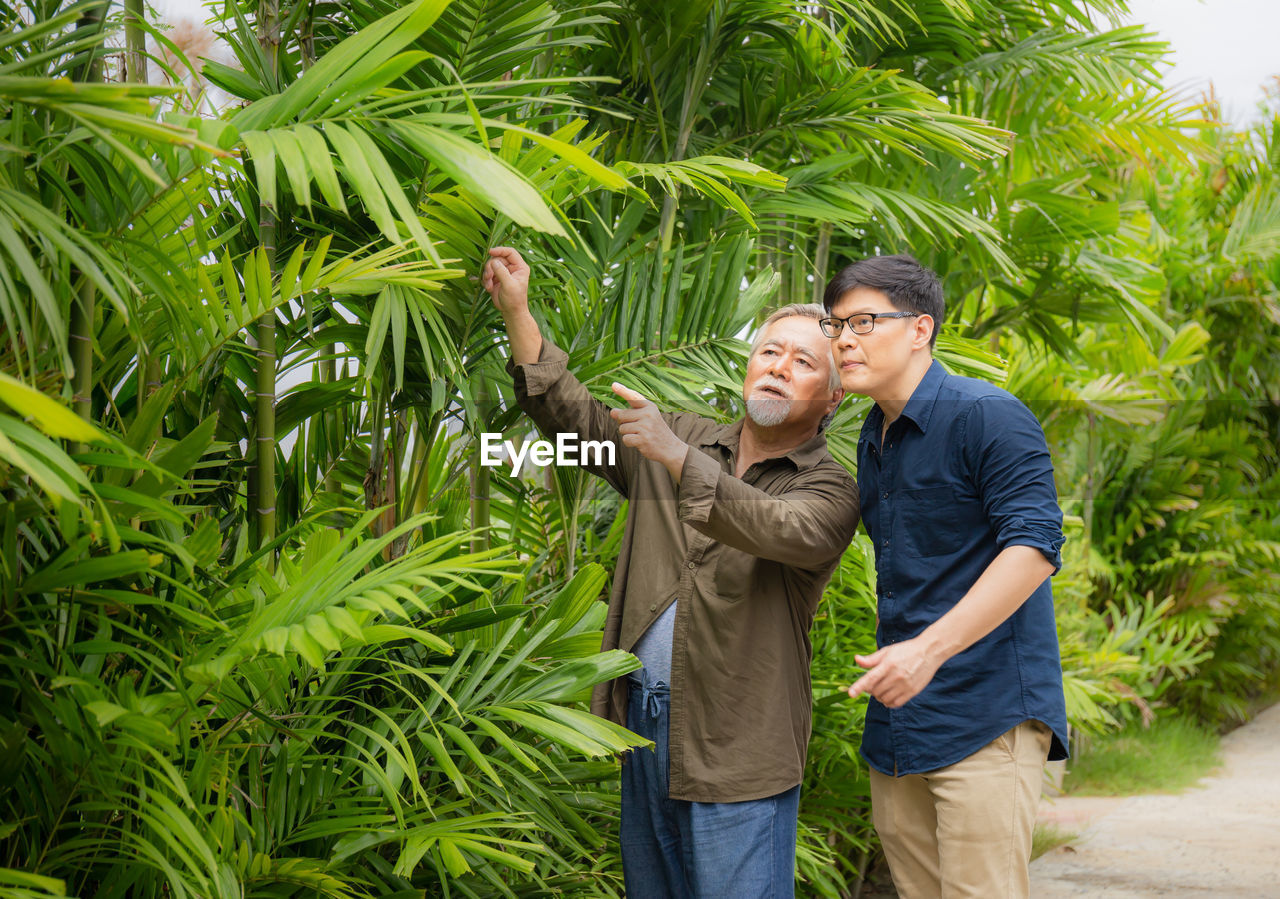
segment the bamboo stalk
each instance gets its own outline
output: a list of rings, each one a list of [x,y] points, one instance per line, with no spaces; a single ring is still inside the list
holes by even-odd
[[[74,367],[73,384],[73,410],[83,419],[89,422],[92,418],[93,358],[93,343],[92,332],[96,299],[96,287],[86,279],[83,279],[77,296],[72,305],[69,340],[69,348]],[[72,453],[85,451],[88,447],[78,442],[72,442],[71,449]]]
[[[819,236],[814,258],[814,280],[812,296],[812,302],[816,304],[822,304],[828,273],[831,240],[833,232],[833,223],[825,222],[819,227]]]
[[[257,483],[258,489],[255,513],[258,522],[257,535],[259,548],[274,540],[276,525],[276,497],[275,470],[276,422],[275,416],[277,351],[275,313],[271,311],[259,318],[256,327],[258,345],[255,399]],[[268,255],[270,269],[275,275],[275,215],[265,206],[261,206],[260,232],[264,250]]]
[[[1091,409],[1086,415],[1087,423],[1087,460],[1083,504],[1083,539],[1086,550],[1091,549],[1095,508],[1095,475],[1097,444],[1096,415]],[[1090,553],[1086,551],[1085,558],[1090,559]]]
[[[471,541],[471,552],[481,552],[489,548],[490,543],[489,530],[491,519],[491,495],[490,470],[480,464],[479,444],[475,444],[470,460],[470,503],[471,525],[474,532]],[[488,422],[492,406],[487,384],[481,379],[475,397],[476,407],[480,422]]]
[[[126,44],[125,65],[125,80],[132,83],[146,83],[148,79],[145,49],[145,32],[142,26],[145,14],[145,0],[124,0],[125,16],[124,20]]]
[[[707,50],[703,47],[686,81],[686,87],[682,103],[679,132],[671,161],[678,162],[684,160],[696,117],[696,109],[706,88]],[[664,255],[669,251],[673,235],[678,192],[677,190],[667,194],[664,199],[659,228],[659,238]],[[655,97],[655,102],[660,102],[659,98]]]
[[[793,234],[792,245],[793,251],[790,258],[790,273],[787,303],[795,303],[804,302],[807,297],[807,282],[808,268],[804,254],[805,245],[801,243],[803,241],[798,221]]]
[[[123,78],[130,83],[147,84],[148,76],[145,49],[145,31],[142,26],[145,19],[145,0],[124,0],[125,15],[124,21],[126,48]],[[163,370],[161,361],[144,346],[139,348],[139,354],[137,370],[138,380],[136,407],[140,415],[145,402],[158,390]],[[148,442],[158,438],[163,426],[158,424],[156,432],[150,435]]]
[[[257,338],[255,400],[255,437],[253,450],[256,472],[255,489],[251,495],[250,514],[256,521],[255,535],[258,549],[274,540],[276,528],[276,477],[275,466],[276,426],[275,411],[277,354],[275,313],[271,311],[260,317],[256,324]],[[279,5],[275,0],[259,3],[257,21],[259,43],[269,63],[272,75],[277,75],[280,40]],[[260,200],[259,207],[259,240],[268,260],[268,266],[273,280],[276,273],[276,210]],[[274,571],[274,553],[267,564]]]
[[[387,451],[388,463],[385,469],[387,478],[386,488],[387,506],[382,515],[384,534],[392,531],[401,520],[401,483],[400,474],[406,433],[401,412],[389,408],[388,424],[389,438]],[[402,534],[390,543],[384,550],[384,556],[388,561],[401,557],[407,548],[409,534]]]
[[[92,420],[93,356],[93,331],[96,301],[96,288],[82,273],[76,296],[72,301],[69,326],[68,349],[74,368],[72,385],[73,391],[73,410],[86,421]],[[94,44],[87,50],[88,60],[83,71],[83,81],[91,83],[103,82],[103,67],[98,44]],[[77,21],[76,33],[102,30],[102,18],[100,9],[91,9]],[[85,451],[88,447],[79,442],[72,442],[70,448],[73,453]]]
[[[382,476],[385,465],[385,446],[386,440],[385,429],[382,424],[384,411],[382,389],[370,381],[372,395],[368,401],[370,441],[369,466],[363,480],[363,485],[367,510],[371,511],[380,507],[384,501],[382,490]],[[380,536],[382,532],[380,516],[369,523],[373,536]],[[366,366],[372,365],[373,360],[365,359]]]
[[[339,420],[336,412],[326,410],[321,413],[321,422],[323,426],[323,446],[322,451],[323,477],[323,488],[325,492],[337,493],[341,490],[335,469],[337,460],[333,452],[334,436],[339,428]],[[336,350],[336,345],[331,342],[324,346],[324,359],[320,364],[321,378],[322,382],[333,383],[337,381]]]

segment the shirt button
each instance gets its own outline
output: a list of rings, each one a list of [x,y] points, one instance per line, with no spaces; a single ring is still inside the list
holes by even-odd
[[[888,493],[887,491],[883,491],[881,495],[883,499],[887,499],[888,497]]]
[[[691,570],[696,568],[696,566],[694,562],[691,561],[687,563],[687,568],[691,569]]]
[[[882,545],[883,547],[887,547],[889,542],[887,538],[886,538],[882,540]]]
[[[650,608],[649,606],[651,612],[653,612],[657,610],[657,604],[651,604]]]

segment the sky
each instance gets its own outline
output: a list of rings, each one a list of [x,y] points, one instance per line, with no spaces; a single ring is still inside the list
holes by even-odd
[[[1263,99],[1262,85],[1280,75],[1280,0],[1130,0],[1131,21],[1136,24],[1147,24],[1172,46],[1173,69],[1166,77],[1166,86],[1197,98],[1212,83],[1226,119],[1240,126],[1257,118],[1257,103]]]

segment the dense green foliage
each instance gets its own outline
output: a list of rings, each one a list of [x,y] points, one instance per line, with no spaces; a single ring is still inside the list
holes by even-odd
[[[1155,68],[1162,46],[1116,21],[1120,1],[693,0],[685,3],[449,0],[220,3],[215,21],[236,62],[202,67],[226,101],[213,113],[182,50],[133,3],[31,1],[0,12],[0,893],[13,896],[618,895],[616,755],[636,738],[585,713],[588,688],[637,664],[626,653],[600,653],[601,597],[622,531],[619,500],[570,468],[517,478],[477,465],[479,431],[530,432],[511,402],[498,317],[473,280],[489,245],[517,244],[533,266],[536,315],[599,397],[616,378],[674,408],[730,419],[737,414],[745,334],[768,306],[817,297],[829,271],[875,251],[912,251],[943,276],[950,308],[938,355],[954,370],[1002,381],[1037,408],[1052,444],[1070,536],[1057,584],[1070,715],[1076,727],[1097,730],[1176,706],[1212,722],[1234,718],[1280,662],[1276,443],[1280,432],[1280,129],[1276,112],[1243,134],[1164,94]],[[862,709],[842,695],[854,655],[875,641],[870,548],[861,536],[848,550],[814,627],[816,716],[801,819],[800,891],[836,897],[852,889],[874,851],[857,743]],[[847,403],[831,430],[833,450],[849,465],[865,401]]]

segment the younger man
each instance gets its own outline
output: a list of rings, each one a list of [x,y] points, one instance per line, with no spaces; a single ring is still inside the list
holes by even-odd
[[[882,841],[896,887],[903,897],[1027,897],[1032,833],[1044,761],[1065,758],[1066,724],[1061,669],[1049,578],[1060,566],[1061,520],[1047,445],[1035,416],[1010,393],[979,380],[949,375],[931,355],[945,307],[938,277],[908,255],[868,258],[844,268],[828,283],[823,302],[830,315],[820,323],[832,344],[844,389],[874,400],[859,437],[857,477],[863,517],[876,553],[879,650],[854,661],[868,671],[849,687],[849,696],[870,695],[861,752],[871,768],[873,822]]]

